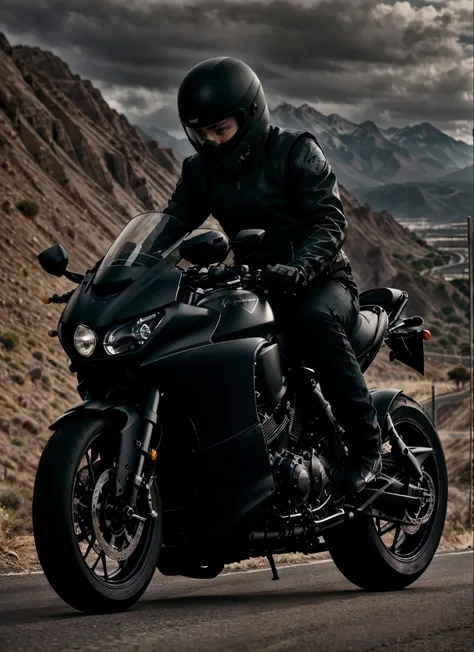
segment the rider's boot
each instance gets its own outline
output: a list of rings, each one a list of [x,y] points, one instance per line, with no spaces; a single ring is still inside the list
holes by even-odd
[[[343,489],[346,496],[355,496],[371,481],[382,471],[382,444],[380,428],[378,427],[372,433],[362,438],[347,442],[349,454],[345,475],[343,479]]]

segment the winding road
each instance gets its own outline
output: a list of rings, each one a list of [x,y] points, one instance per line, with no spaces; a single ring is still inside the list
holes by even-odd
[[[214,580],[207,581],[165,577],[157,573],[146,593],[134,608],[125,613],[103,616],[86,616],[71,609],[56,596],[43,575],[0,576],[0,652],[70,651],[101,651],[132,650],[136,652],[280,652],[284,651],[331,652],[468,652],[473,650],[473,554],[468,552],[437,555],[424,575],[410,587],[400,592],[370,593],[357,589],[340,574],[331,561],[285,567],[280,572],[280,580],[274,583],[268,570],[223,574]]]

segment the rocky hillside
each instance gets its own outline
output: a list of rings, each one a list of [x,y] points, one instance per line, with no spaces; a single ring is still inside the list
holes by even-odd
[[[180,161],[171,150],[143,138],[124,116],[111,109],[91,83],[72,73],[68,66],[54,55],[36,48],[10,46],[4,37],[0,37],[0,215],[2,222],[0,255],[0,497],[6,489],[29,500],[38,457],[49,434],[47,424],[69,405],[76,403],[75,378],[67,370],[65,357],[57,340],[48,338],[47,331],[56,326],[61,307],[42,304],[41,297],[71,289],[71,282],[44,274],[35,259],[39,252],[54,243],[61,242],[70,254],[70,270],[83,271],[100,257],[124,224],[134,215],[163,205],[174,187],[180,167]],[[361,288],[389,283],[405,288],[410,294],[410,312],[422,314],[433,324],[438,316],[446,307],[457,324],[462,324],[465,298],[448,283],[415,274],[411,262],[430,255],[431,250],[387,213],[373,213],[340,188],[350,224],[350,232],[346,249],[351,257]],[[28,527],[29,511],[27,502],[17,511]]]
[[[0,263],[0,481],[29,494],[39,454],[45,441],[48,421],[67,405],[78,401],[73,379],[66,369],[65,357],[56,339],[48,339],[47,330],[55,327],[61,310],[41,303],[42,296],[72,288],[68,281],[47,276],[39,267],[35,257],[41,250],[60,241],[69,253],[72,270],[84,270],[102,256],[110,242],[133,215],[163,205],[173,188],[180,169],[180,161],[171,150],[162,148],[155,142],[146,142],[124,117],[110,108],[90,82],[75,75],[62,60],[37,48],[11,47],[1,34],[0,39],[0,216],[1,220]]]

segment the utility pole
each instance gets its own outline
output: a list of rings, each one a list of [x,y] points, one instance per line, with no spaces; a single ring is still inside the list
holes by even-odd
[[[432,418],[435,429],[437,426],[436,403],[435,384],[433,381],[432,386],[431,400],[432,410]]]
[[[470,477],[469,500],[470,527],[471,535],[473,531],[473,511],[474,507],[472,497],[473,492],[474,476],[473,441],[474,400],[474,307],[474,221],[472,216],[467,217],[468,237],[468,253],[469,293],[469,318],[470,340],[470,444],[469,448],[470,462]]]

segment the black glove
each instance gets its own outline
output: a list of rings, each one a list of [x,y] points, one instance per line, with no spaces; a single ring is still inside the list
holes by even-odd
[[[262,271],[262,280],[265,288],[271,291],[287,292],[291,293],[306,285],[306,276],[297,268],[289,265],[278,264],[274,265],[269,265]]]

